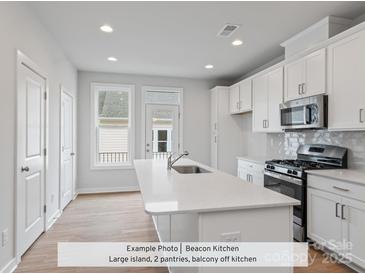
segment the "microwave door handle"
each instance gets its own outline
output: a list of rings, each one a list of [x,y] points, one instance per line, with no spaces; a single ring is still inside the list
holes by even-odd
[[[303,124],[306,125],[307,123],[307,107],[305,104],[303,107]]]

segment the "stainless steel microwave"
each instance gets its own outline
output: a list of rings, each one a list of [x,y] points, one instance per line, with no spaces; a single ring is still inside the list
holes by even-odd
[[[280,105],[281,125],[282,129],[286,130],[291,129],[319,129],[327,127],[327,95],[318,95],[309,97],[297,99],[295,100],[289,101]]]

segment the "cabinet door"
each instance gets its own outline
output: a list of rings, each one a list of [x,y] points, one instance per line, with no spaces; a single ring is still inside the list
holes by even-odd
[[[280,105],[283,101],[283,68],[281,67],[269,73],[268,76],[268,120],[266,126],[266,132],[281,132],[280,109]]]
[[[252,111],[252,85],[251,80],[247,80],[242,82],[241,82],[239,86],[239,95],[240,99],[239,103],[240,107],[240,112]]]
[[[252,80],[253,90],[253,132],[265,132],[267,128],[265,128],[268,115],[268,75],[263,75],[256,78]]]
[[[341,222],[342,222],[340,214],[341,208],[341,200],[340,196],[312,188],[307,188],[307,227],[308,237],[326,247],[332,250],[339,251],[341,247],[342,238],[341,227]]]
[[[348,249],[343,251],[345,254],[343,255],[349,254],[353,262],[359,265],[364,268],[365,266],[365,235],[364,231],[365,227],[365,203],[351,199],[343,198],[342,201],[343,210],[341,215],[343,219],[343,236],[344,240],[348,245]]]
[[[256,185],[263,187],[264,185],[264,175],[263,170],[261,171],[257,171],[252,174],[252,182]]]
[[[219,93],[215,90],[214,89],[211,93],[211,165],[213,168],[217,168],[218,163],[217,162],[217,157],[218,149],[217,151],[218,125],[218,110],[217,93]]]
[[[301,97],[301,86],[305,81],[305,59],[301,59],[295,62],[285,65],[284,71],[285,69],[285,89],[284,100],[287,101],[299,98]]]
[[[365,31],[355,34],[329,46],[328,49],[328,64],[329,74],[328,72],[329,104],[328,127],[333,130],[337,130],[341,129],[346,130],[365,130],[365,65]]]
[[[238,113],[239,111],[240,97],[240,92],[239,85],[235,85],[235,86],[230,87],[230,113]]]
[[[319,94],[326,93],[326,50],[325,48],[312,53],[305,58],[305,80],[302,92],[302,96],[311,96]]]
[[[241,167],[239,167],[238,170],[238,177],[243,180],[246,181],[248,181],[248,174],[247,170]]]

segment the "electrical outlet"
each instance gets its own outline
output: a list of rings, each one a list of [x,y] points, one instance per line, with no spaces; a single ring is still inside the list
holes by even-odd
[[[222,233],[221,236],[221,241],[224,242],[240,242],[241,240],[241,232],[239,231],[237,231],[235,232]]]
[[[9,236],[8,229],[6,229],[2,231],[2,247],[4,247],[8,244],[9,240]]]

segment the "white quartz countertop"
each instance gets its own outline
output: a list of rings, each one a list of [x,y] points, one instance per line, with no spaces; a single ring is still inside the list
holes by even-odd
[[[242,156],[238,156],[237,159],[240,160],[251,162],[254,162],[255,163],[264,165],[266,160],[270,160],[263,156],[253,156],[246,155]]]
[[[359,170],[343,169],[330,169],[328,170],[306,170],[307,173],[320,176],[325,177],[351,182],[365,185],[365,172],[357,171]]]
[[[134,162],[138,180],[146,212],[153,215],[164,214],[201,212],[208,212],[230,210],[255,208],[276,207],[284,206],[299,205],[299,201],[289,197],[262,187],[243,181],[237,177],[224,173],[188,159],[181,159],[174,165],[197,165],[213,172],[209,173],[191,174],[181,174],[174,170],[167,170],[167,160],[135,160]]]

